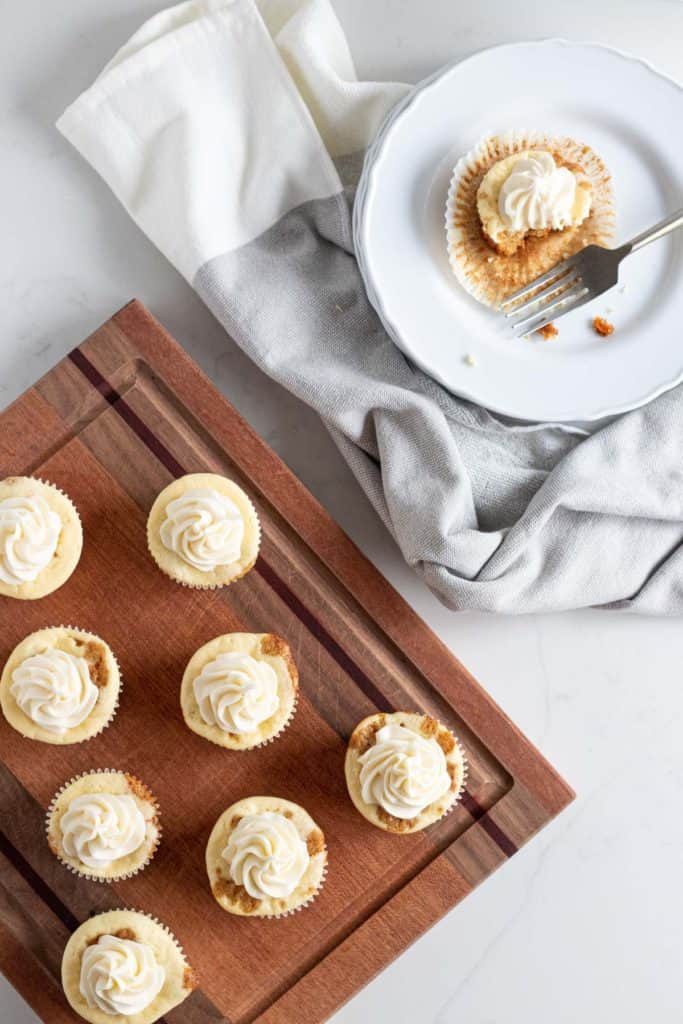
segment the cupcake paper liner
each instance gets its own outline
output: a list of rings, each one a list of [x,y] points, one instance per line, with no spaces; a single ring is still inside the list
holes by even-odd
[[[451,794],[449,803],[440,815],[417,829],[408,830],[403,833],[397,832],[378,824],[364,815],[356,806],[353,800],[351,800],[355,810],[372,826],[393,835],[409,835],[416,834],[432,827],[449,815],[461,802],[466,786],[469,770],[469,764],[463,745],[450,727],[440,720],[436,719],[449,733],[453,738],[462,763],[462,769],[460,783],[456,792]],[[432,805],[428,805],[419,813],[423,813]]]
[[[78,745],[93,739],[99,735],[114,722],[119,708],[121,691],[124,683],[119,662],[112,648],[102,637],[87,630],[69,624],[65,625],[60,625],[54,626],[45,626],[28,634],[15,646],[10,654],[10,658],[17,647],[35,633],[53,629],[60,629],[79,633],[101,643],[105,643],[116,665],[118,676],[118,686],[115,700],[108,717],[96,731],[78,739],[73,739],[68,742],[56,743],[52,741],[27,736],[10,723],[7,723],[25,738],[55,746],[63,746]]]
[[[445,210],[445,225],[448,259],[454,275],[467,292],[484,305],[496,307],[512,292],[533,280],[556,263],[577,251],[586,244],[607,245],[614,235],[614,215],[613,194],[609,175],[600,157],[591,149],[568,137],[554,137],[546,132],[527,130],[491,134],[483,138],[467,153],[458,160],[452,173]],[[580,167],[593,186],[590,216],[570,236],[562,232],[552,232],[544,241],[548,259],[533,258],[539,254],[499,256],[486,242],[482,233],[476,206],[476,193],[484,175],[498,160],[532,148],[553,150]]]
[[[146,784],[137,776],[119,769],[111,768],[98,768],[92,770],[79,773],[63,783],[53,796],[45,816],[45,829],[49,847],[61,864],[74,874],[94,882],[107,883],[124,880],[134,876],[146,868],[154,858],[160,844],[162,836],[162,826],[159,819],[161,812],[157,799]],[[148,853],[146,859],[133,870],[119,874],[103,876],[91,874],[87,868],[81,869],[75,867],[62,857],[60,853],[53,850],[50,841],[50,827],[57,803],[66,790],[81,779],[97,774],[112,774],[121,775],[138,783],[149,793],[147,799],[155,809],[157,821],[157,833],[154,844]]]
[[[278,920],[284,918],[293,916],[310,906],[316,900],[323,888],[328,874],[327,845],[325,845],[324,850],[326,859],[320,879],[316,889],[307,899],[295,907],[278,914],[263,915],[258,919],[263,920]]]
[[[40,600],[44,597],[48,596],[66,584],[76,570],[78,566],[82,553],[84,541],[84,534],[82,520],[79,511],[72,498],[61,488],[56,484],[51,481],[39,476],[28,475],[24,478],[33,480],[53,490],[66,500],[70,507],[79,525],[81,538],[81,545],[78,557],[67,577],[63,582],[40,596],[30,600]],[[0,482],[8,477],[0,478]]]
[[[243,492],[254,517],[256,533],[256,551],[254,560],[237,575],[222,583],[190,583],[176,577],[166,568],[160,564],[150,546],[148,532],[147,536],[147,549],[157,568],[171,581],[187,589],[205,591],[221,590],[230,586],[246,576],[255,566],[260,550],[262,538],[262,529],[259,515],[253,503],[247,494]]]

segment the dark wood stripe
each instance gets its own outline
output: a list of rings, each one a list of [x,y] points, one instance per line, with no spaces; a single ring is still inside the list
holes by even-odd
[[[187,472],[174,457],[166,447],[147,426],[118,392],[109,383],[78,348],[69,353],[69,358],[78,368],[88,380],[103,396],[139,438],[174,477],[182,476]]]
[[[255,568],[289,608],[306,627],[349,677],[353,679],[360,689],[376,707],[380,711],[389,712],[393,711],[393,706],[367,675],[349,656],[318,620],[265,560],[259,555]]]
[[[472,817],[482,828],[508,858],[512,856],[519,850],[514,843],[490,816],[488,812],[483,808],[469,791],[465,789],[461,798],[462,803]]]
[[[70,931],[74,931],[80,923],[67,907],[37,873],[4,833],[0,831],[0,851],[42,900],[63,923]]]
[[[391,712],[394,708],[367,675],[329,633],[311,610],[307,608],[263,557],[259,555],[255,568],[282,600],[375,706],[380,711]],[[140,418],[125,400],[78,348],[69,353],[69,358],[88,380],[100,393],[136,435],[174,477],[185,475],[187,471],[148,426]],[[466,789],[462,798],[463,805],[508,858],[517,852],[517,847],[492,819],[471,794]]]

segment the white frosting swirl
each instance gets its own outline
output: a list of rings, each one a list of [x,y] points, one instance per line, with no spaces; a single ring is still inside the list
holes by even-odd
[[[242,734],[252,732],[263,722],[274,715],[280,704],[277,676],[271,665],[239,650],[219,654],[216,659],[207,663],[193,682],[194,695],[202,718],[206,724],[216,726],[227,732]]]
[[[571,225],[576,193],[576,177],[567,167],[558,167],[549,152],[539,150],[529,152],[515,161],[499,192],[498,203],[501,218],[508,229],[514,231],[544,230],[548,229],[561,230]]]
[[[187,492],[167,505],[165,511],[165,519],[160,530],[161,540],[165,547],[173,552],[198,571],[211,572],[222,566],[239,561],[244,534],[244,520],[238,507],[230,498],[211,488],[197,488]]]
[[[125,794],[92,793],[75,796],[60,821],[63,848],[66,854],[90,868],[98,869],[107,867],[115,861],[132,853],[139,848],[145,839],[146,829],[145,818],[133,797]]]
[[[93,709],[98,698],[98,690],[91,679],[87,663],[84,659],[55,648],[51,648],[44,652],[30,656],[12,671],[10,690],[19,707],[34,723],[51,732],[62,733],[83,723]]]
[[[364,803],[379,805],[388,813],[399,819],[411,819],[447,792],[451,783],[444,752],[434,739],[423,737],[408,727],[395,724],[388,724],[377,731],[375,744],[359,757],[361,794]]]
[[[309,856],[306,844],[291,821],[282,814],[274,812],[263,812],[244,816],[232,832],[222,855],[228,864],[230,876],[235,883],[244,887],[250,896],[258,900],[269,898],[286,898],[293,893],[309,865]]]
[[[112,935],[102,935],[95,944],[86,947],[82,955],[80,977],[80,991],[90,1008],[101,1010],[104,1014],[130,1016],[143,1012],[150,1005],[162,988],[165,980],[165,970],[156,960],[153,950],[144,943]]]
[[[61,518],[40,495],[31,497],[10,497],[0,500],[0,582],[11,585],[34,582],[42,571],[46,568],[54,556],[62,529]]]

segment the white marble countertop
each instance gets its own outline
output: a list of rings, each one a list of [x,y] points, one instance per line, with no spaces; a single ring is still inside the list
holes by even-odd
[[[63,0],[59,5],[26,0],[3,7],[5,48],[0,68],[0,186],[4,195],[0,263],[0,408],[5,406],[89,332],[135,294],[148,305],[394,584],[572,784],[580,795],[572,807],[335,1016],[336,1024],[391,1020],[395,1024],[573,1024],[577,1021],[667,1024],[683,1020],[681,1005],[683,793],[683,630],[678,620],[648,620],[600,611],[513,619],[451,614],[441,607],[405,565],[315,416],[258,372],[227,338],[194,294],[129,220],[105,186],[53,129],[53,121],[145,17],[164,5],[158,0]],[[603,41],[643,56],[683,80],[683,5],[677,0],[547,0],[542,4],[504,0],[335,0],[362,77],[417,80],[447,61],[501,41],[554,36]],[[5,1024],[27,1024],[36,1018],[0,978],[0,1020]]]

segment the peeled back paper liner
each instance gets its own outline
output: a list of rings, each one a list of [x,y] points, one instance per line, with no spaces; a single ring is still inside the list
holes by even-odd
[[[589,147],[569,137],[554,137],[539,131],[511,131],[501,134],[487,136],[457,162],[452,175],[446,204],[445,225],[450,266],[461,285],[477,300],[488,306],[498,307],[505,298],[563,260],[590,244],[609,246],[614,235],[615,217],[611,177],[600,157]],[[485,242],[477,209],[477,191],[485,175],[494,164],[511,155],[529,149],[542,149],[550,152],[563,163],[577,165],[592,185],[591,212],[583,223],[574,228],[551,232],[543,238],[529,237],[513,256],[499,255]]]

